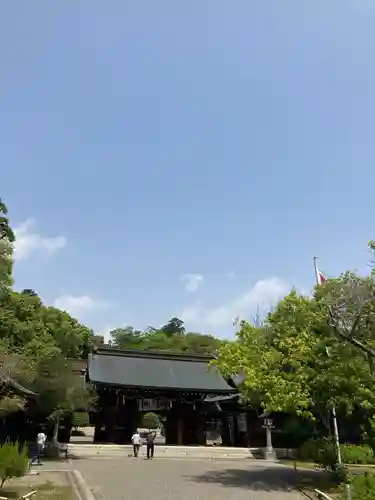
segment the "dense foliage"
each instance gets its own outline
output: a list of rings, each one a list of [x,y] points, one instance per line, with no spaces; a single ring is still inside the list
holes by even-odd
[[[241,373],[245,377],[241,388],[247,400],[256,401],[267,410],[277,412],[284,411],[313,416],[314,412],[322,413],[334,405],[348,413],[357,407],[373,411],[375,406],[373,358],[370,354],[375,342],[374,314],[375,306],[375,280],[373,275],[363,278],[347,272],[339,278],[330,280],[324,285],[318,286],[312,297],[305,297],[293,291],[280,302],[259,329],[243,321],[235,341],[220,347],[217,364],[224,374]]]
[[[9,220],[7,216],[7,208],[0,197],[0,296],[8,292],[12,283],[12,245],[15,239],[14,234],[9,224]]]
[[[20,293],[12,290],[12,250],[15,239],[8,220],[6,206],[0,201],[0,380],[1,384],[0,403],[0,416],[4,417],[15,411],[26,410],[30,418],[52,419],[55,423],[54,439],[57,435],[58,425],[61,416],[72,413],[76,409],[91,408],[95,400],[93,393],[82,378],[75,374],[69,359],[86,357],[92,342],[93,332],[73,318],[67,313],[58,309],[44,305],[34,290],[30,289],[24,290]],[[37,404],[27,406],[28,399],[21,387],[16,391],[13,384],[9,384],[10,379],[19,383],[38,394]]]
[[[72,425],[75,429],[77,429],[81,427],[86,427],[90,425],[90,421],[88,412],[76,411],[78,412],[74,412],[73,416]]]
[[[368,276],[360,276],[352,272],[347,272],[316,287],[311,296],[304,296],[293,290],[281,301],[262,323],[241,322],[236,339],[230,342],[223,342],[213,336],[187,332],[183,321],[175,317],[159,328],[148,327],[144,332],[128,326],[112,330],[109,345],[114,348],[216,355],[215,363],[224,376],[239,375],[241,395],[250,405],[276,414],[288,413],[288,426],[301,430],[301,418],[307,437],[315,433],[327,438],[330,433],[330,409],[336,407],[339,417],[352,418],[361,434],[361,442],[375,449],[375,393],[373,389],[375,380],[375,271]],[[37,293],[31,288],[16,293],[12,288],[12,249],[15,239],[9,223],[6,206],[0,201],[0,380],[6,380],[9,376],[40,395],[37,409],[26,407],[26,397],[2,383],[0,402],[0,418],[20,409],[32,415],[36,411],[58,423],[62,415],[91,409],[95,402],[95,396],[80,376],[75,375],[68,359],[85,358],[92,344],[103,345],[103,339],[65,312],[43,304]],[[373,241],[369,247],[375,249]]]
[[[334,440],[331,438],[310,438],[297,450],[298,458],[325,466],[329,468],[336,463],[336,450]],[[364,465],[374,464],[375,461],[373,449],[368,445],[361,445],[341,444],[340,447],[341,456],[343,463],[347,464]]]
[[[152,429],[156,429],[159,427],[160,423],[158,415],[153,412],[148,412],[143,415],[141,426],[143,428]]]
[[[350,478],[351,500],[374,500],[375,496],[375,475],[367,472],[362,475],[354,475]],[[347,492],[344,486],[342,486],[340,493],[339,500],[348,500]]]
[[[21,477],[25,475],[28,469],[28,455],[26,447],[20,447],[18,443],[5,442],[7,443],[0,445],[0,487],[3,488],[5,482],[10,479],[16,477]]]
[[[150,327],[145,331],[137,330],[129,326],[116,329],[111,332],[111,346],[116,348],[125,349],[131,349],[151,351],[161,351],[179,353],[202,354],[210,355],[215,354],[221,345],[221,341],[210,335],[204,335],[185,331],[184,323],[179,318],[172,318],[167,324],[159,329]]]
[[[286,412],[321,424],[320,434],[328,436],[331,432],[330,410],[335,407],[341,419],[355,418],[355,431],[361,434],[361,440],[374,448],[375,383],[375,273],[364,277],[351,272],[347,272],[316,287],[312,296],[302,296],[294,290],[280,302],[259,327],[242,321],[235,340],[220,347],[215,363],[224,375],[241,374],[243,381],[240,386],[244,399],[273,413]]]
[[[0,418],[19,411],[26,412],[29,419],[51,419],[54,423],[53,439],[57,439],[57,432],[61,418],[79,411],[92,409],[96,401],[92,390],[80,376],[76,374],[70,360],[86,358],[93,344],[104,345],[103,337],[93,335],[92,330],[81,324],[66,312],[44,304],[34,289],[30,288],[17,292],[12,289],[12,254],[15,237],[10,225],[6,206],[0,198],[0,387]],[[117,329],[111,332],[111,344],[114,348],[207,354],[215,353],[222,343],[212,336],[186,332],[183,321],[175,317],[160,329],[150,328],[143,332],[127,327]],[[5,382],[9,377],[39,395],[36,405],[28,405],[28,399],[21,390],[17,392]]]

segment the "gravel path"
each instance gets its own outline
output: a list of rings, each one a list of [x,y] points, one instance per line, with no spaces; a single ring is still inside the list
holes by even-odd
[[[288,486],[292,481],[292,471],[281,466],[261,461],[226,461],[220,460],[212,461],[176,459],[156,459],[152,460],[126,458],[83,460],[74,460],[71,465],[80,471],[87,482],[93,489],[98,500],[176,500],[302,500],[302,495],[298,492],[291,490]]]

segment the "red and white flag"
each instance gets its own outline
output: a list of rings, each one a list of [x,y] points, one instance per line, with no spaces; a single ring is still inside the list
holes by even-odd
[[[317,268],[316,258],[314,258],[314,264],[316,276],[316,280],[318,285],[319,285],[323,284],[327,282],[327,277],[320,271],[318,267]]]
[[[318,269],[316,271],[317,282],[319,285],[324,284],[327,280],[326,276]]]

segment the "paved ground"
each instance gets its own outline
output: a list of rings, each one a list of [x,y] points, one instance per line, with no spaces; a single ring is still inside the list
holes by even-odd
[[[172,500],[302,500],[302,495],[288,487],[288,482],[292,482],[293,471],[280,466],[261,461],[219,461],[172,459],[158,459],[157,457],[153,460],[123,458],[96,460],[85,459],[72,461],[71,467],[78,469],[92,488],[98,500]]]

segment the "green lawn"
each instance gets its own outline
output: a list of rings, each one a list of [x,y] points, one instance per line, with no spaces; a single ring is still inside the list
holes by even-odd
[[[318,465],[313,462],[303,461],[295,461],[291,459],[280,459],[279,462],[284,465],[291,467],[303,468],[312,469],[316,469]]]
[[[6,497],[12,499],[19,498],[23,495],[27,494],[28,492],[36,490],[36,494],[31,497],[34,500],[75,500],[75,496],[73,491],[70,486],[65,486],[55,485],[50,482],[46,482],[46,483],[32,487],[24,488],[26,487],[8,487],[5,485],[4,489],[0,490],[0,496]]]
[[[297,467],[297,469],[304,469],[302,468],[314,470],[319,469],[318,465],[314,462],[304,461],[299,460],[295,461],[291,459],[282,459],[278,461],[284,465],[291,467]],[[351,472],[364,472],[369,471],[367,472],[375,473],[375,466],[358,464],[360,465],[347,465],[348,470]]]

